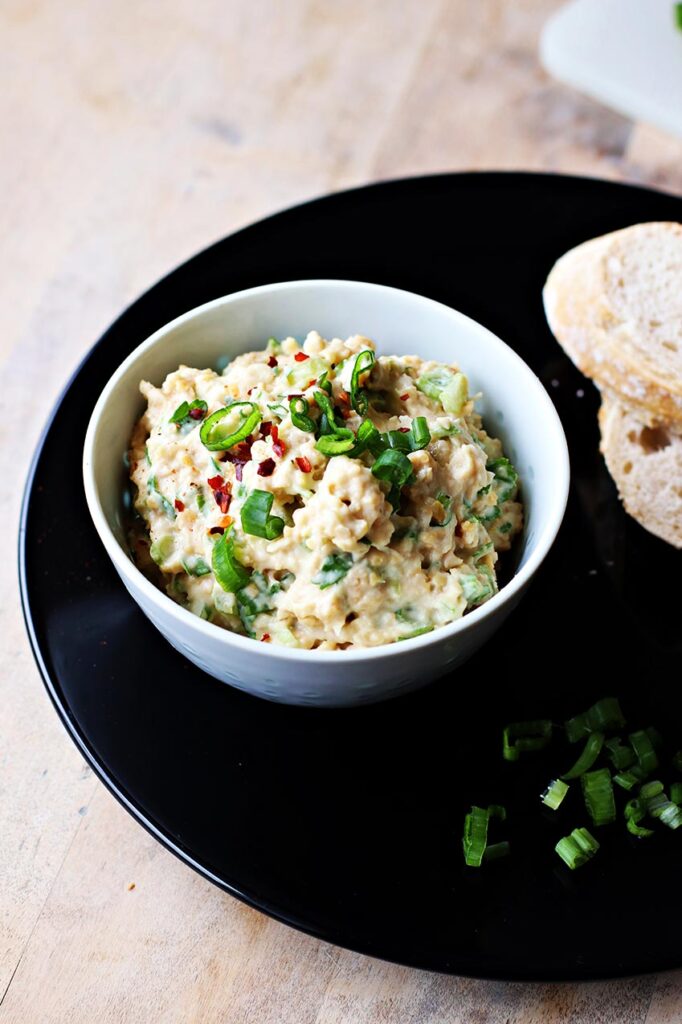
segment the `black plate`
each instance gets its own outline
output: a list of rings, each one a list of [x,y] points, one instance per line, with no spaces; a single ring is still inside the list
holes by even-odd
[[[619,693],[632,727],[651,723],[672,731],[681,718],[679,600],[680,556],[624,515],[598,453],[597,395],[553,342],[543,315],[540,290],[551,264],[563,251],[586,238],[641,220],[682,219],[682,200],[653,192],[592,180],[525,174],[445,175],[387,183],[325,198],[276,215],[218,243],[170,274],[128,309],[87,356],[53,414],[30,475],[23,512],[20,556],[24,607],[35,655],[60,717],[96,772],[133,815],[165,845],[207,878],[270,915],[332,942],[404,964],[469,975],[514,979],[582,979],[681,967],[678,921],[681,917],[680,835],[667,832],[640,846],[619,827],[598,832],[603,848],[591,865],[569,875],[552,850],[558,838],[586,819],[578,792],[568,798],[558,820],[540,811],[537,790],[575,754],[558,741],[553,753],[508,766],[500,757],[500,727],[505,720],[549,716],[559,720],[608,692]],[[311,277],[351,278],[399,286],[442,300],[483,322],[516,349],[543,379],[564,421],[572,458],[573,483],[567,515],[558,541],[522,604],[492,641],[452,677],[392,703],[345,712],[287,708],[249,697],[202,674],[167,645],[128,596],[107,559],[89,519],[81,484],[80,451],[93,404],[109,376],[132,348],[173,317],[216,296],[261,283]],[[504,802],[514,855],[479,872],[463,869],[460,842],[463,816],[470,803]]]

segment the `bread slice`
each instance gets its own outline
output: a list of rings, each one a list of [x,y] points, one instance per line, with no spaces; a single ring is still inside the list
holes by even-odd
[[[629,227],[581,244],[561,257],[550,273],[543,292],[546,315],[554,335],[578,368],[596,381],[600,387],[616,393],[649,425],[666,419],[676,431],[682,431],[682,223],[654,222]]]
[[[599,416],[601,435],[601,450],[610,473],[616,484],[625,509],[648,531],[678,548],[682,548],[682,437],[676,436],[663,426],[651,427],[644,424],[623,404],[609,395],[603,395]]]

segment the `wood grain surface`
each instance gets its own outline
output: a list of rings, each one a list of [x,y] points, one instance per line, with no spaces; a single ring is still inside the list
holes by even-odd
[[[442,170],[500,167],[567,171],[652,184],[682,193],[682,142],[629,122],[549,80],[537,64],[537,38],[554,0],[288,0],[115,0],[4,0],[0,7],[0,124],[3,142],[0,176],[3,216],[0,355],[0,464],[3,529],[0,571],[2,658],[0,676],[0,1021],[15,1024],[78,1022],[277,1022],[335,1024],[431,1022],[666,1024],[682,1021],[682,973],[591,985],[526,985],[477,982],[409,970],[348,953],[292,931],[239,904],[185,868],[137,826],[90,773],[61,727],[40,682],[24,632],[16,586],[16,525],[28,462],[52,403],[81,356],[117,313],[164,272],[219,237],[257,218],[306,198],[379,178]]]

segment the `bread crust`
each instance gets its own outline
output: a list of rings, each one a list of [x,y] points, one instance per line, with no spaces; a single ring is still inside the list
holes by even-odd
[[[682,548],[682,438],[672,433],[663,425],[652,428],[642,423],[632,411],[613,396],[604,393],[599,414],[601,438],[600,448],[626,511],[651,533],[678,548]]]
[[[679,244],[680,260],[679,266],[682,273],[682,225],[671,222],[656,222],[623,229],[583,243],[568,252],[558,260],[549,275],[543,293],[546,316],[554,335],[577,367],[604,389],[619,395],[623,403],[636,410],[639,417],[647,424],[669,422],[677,432],[682,432],[682,382],[669,373],[657,372],[650,359],[642,356],[645,340],[633,341],[633,325],[620,319],[609,298],[609,276],[614,263],[628,247],[639,243],[644,239]]]

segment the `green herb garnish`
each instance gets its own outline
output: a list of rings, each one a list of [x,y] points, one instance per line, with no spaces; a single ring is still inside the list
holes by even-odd
[[[270,514],[274,499],[272,492],[255,489],[249,494],[241,509],[241,519],[242,527],[245,533],[269,540],[273,540],[280,536],[284,528],[284,519]]]
[[[212,414],[203,422],[200,432],[201,441],[209,451],[215,451],[226,450],[243,441],[252,434],[261,421],[261,413],[259,407],[252,402],[244,401],[234,402]],[[222,422],[226,419],[230,422],[226,425]]]

